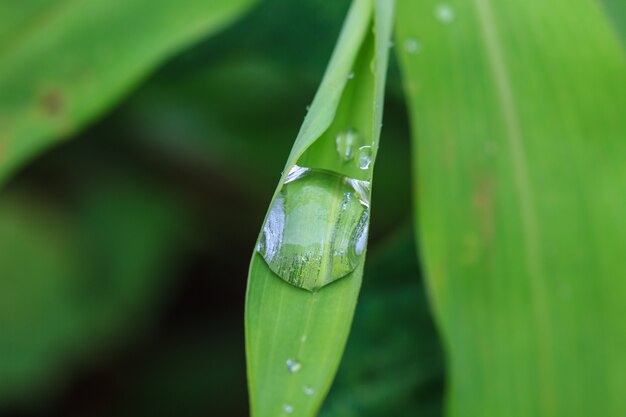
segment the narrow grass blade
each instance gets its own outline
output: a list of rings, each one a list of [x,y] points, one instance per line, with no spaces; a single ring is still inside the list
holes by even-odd
[[[626,315],[626,264],[622,259],[626,244],[624,216],[626,212],[626,60],[617,38],[596,0],[534,0],[511,2],[480,0],[443,2],[400,0],[398,5],[397,40],[412,125],[414,143],[417,231],[431,295],[449,357],[448,416],[495,416],[620,416],[626,408],[626,331],[622,320]]]
[[[329,172],[361,182],[370,182],[380,133],[384,85],[393,12],[393,1],[355,0],[349,12],[335,50],[316,96],[300,130],[271,204],[272,209],[283,198],[289,223],[290,210],[296,213],[292,218],[299,219],[294,239],[305,241],[321,235],[333,241],[332,221],[343,207],[339,199],[344,195],[320,179],[322,185],[307,183],[299,188],[298,181],[291,183],[296,166],[315,169],[314,175],[325,175]],[[258,417],[285,415],[312,416],[316,414],[328,390],[339,363],[349,330],[362,277],[364,253],[359,256],[352,272],[320,288],[316,287],[315,278],[303,289],[289,283],[273,272],[274,264],[255,251],[250,267],[246,307],[246,342],[251,409],[252,415]],[[337,138],[345,138],[350,129],[351,139],[363,146],[370,146],[371,163],[358,167],[356,156],[346,161],[339,156]],[[330,254],[328,244],[322,244],[320,271],[332,271],[342,266],[340,257]],[[306,271],[311,271],[312,260],[298,265]],[[271,221],[268,218],[258,245],[264,244],[265,228]],[[369,200],[369,189],[363,188],[361,197]],[[279,253],[286,260],[291,255],[298,255],[289,251]],[[344,183],[330,179],[339,189]],[[290,188],[286,194],[281,193],[287,183]],[[345,225],[340,215],[337,225]],[[351,214],[350,207],[342,212]]]
[[[134,0],[117,2],[102,0],[89,1],[74,1],[54,2],[4,1],[0,6],[0,184],[19,166],[45,148],[77,131],[80,127],[102,113],[167,56],[209,32],[219,29],[249,7],[255,0],[202,0],[163,1]]]

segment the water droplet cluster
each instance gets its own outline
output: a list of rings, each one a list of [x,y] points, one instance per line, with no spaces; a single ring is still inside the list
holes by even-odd
[[[446,25],[452,23],[456,18],[455,11],[453,7],[446,3],[438,3],[434,9],[434,15],[437,20],[441,23]],[[414,37],[408,37],[404,39],[402,44],[404,51],[409,54],[419,54],[422,50],[422,44],[419,40]]]

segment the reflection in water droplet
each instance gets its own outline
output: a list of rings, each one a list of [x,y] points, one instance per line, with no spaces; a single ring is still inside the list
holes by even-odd
[[[304,394],[309,395],[313,395],[315,392],[314,388],[310,386],[304,386],[303,389]]]
[[[413,38],[407,38],[404,42],[403,44],[404,50],[408,53],[412,54],[417,53],[421,51],[421,45],[419,41],[417,39]]]
[[[288,414],[289,414],[293,413],[294,409],[294,407],[292,405],[288,404],[284,404],[283,409],[284,412]]]
[[[288,369],[291,373],[295,373],[299,371],[300,370],[302,366],[300,362],[299,363],[296,359],[290,358],[286,360],[286,365]]]
[[[435,15],[438,20],[443,23],[450,23],[455,19],[454,9],[449,5],[444,3],[440,3],[435,8]]]
[[[353,158],[355,150],[357,149],[360,144],[361,140],[360,134],[356,130],[352,128],[348,128],[348,129],[339,133],[336,137],[336,149],[340,157],[345,161],[347,161]]]
[[[359,148],[357,162],[360,169],[364,170],[368,169],[371,164],[372,160],[372,151],[371,146],[363,146]]]
[[[354,73],[353,71],[350,71],[347,76],[348,79],[353,79],[355,74]]]
[[[284,280],[303,289],[314,291],[351,273],[357,266],[366,244],[368,231],[370,183],[348,177],[329,171],[294,166],[289,172],[285,184],[273,202],[256,249],[264,259],[271,270]]]
[[[285,180],[285,184],[287,184],[294,181],[299,179],[305,175],[308,171],[308,169],[300,166],[294,165],[290,170]]]

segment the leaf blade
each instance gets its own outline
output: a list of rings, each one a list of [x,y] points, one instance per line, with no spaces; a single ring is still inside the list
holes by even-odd
[[[447,413],[454,416],[539,415],[617,415],[621,405],[618,393],[625,381],[619,374],[626,364],[620,357],[606,352],[604,345],[625,346],[624,333],[615,321],[601,319],[610,313],[621,316],[626,288],[610,278],[624,274],[622,265],[611,264],[606,259],[619,259],[615,247],[624,247],[624,236],[617,233],[621,221],[614,215],[626,206],[623,195],[610,195],[609,189],[619,190],[626,174],[620,161],[626,153],[622,139],[626,125],[617,108],[623,108],[626,87],[624,55],[598,4],[589,1],[510,4],[478,0],[469,3],[451,2],[453,21],[437,20],[437,4],[400,1],[396,34],[400,42],[418,38],[423,44],[421,52],[405,48],[400,55],[413,130],[418,229],[432,299],[452,364]],[[590,378],[601,378],[601,386],[579,383]]]
[[[0,33],[0,92],[0,183],[28,159],[60,140],[69,136],[98,115],[122,96],[168,56],[183,46],[200,38],[203,34],[220,29],[254,2],[254,0],[237,0],[230,2],[214,0],[209,3],[193,0],[176,3],[136,0],[122,3],[75,1],[56,3],[9,2],[0,6],[0,14],[5,25]]]
[[[287,284],[271,272],[259,254],[255,253],[251,261],[246,302],[246,345],[249,387],[252,415],[261,417],[283,412],[285,407],[293,407],[293,411],[301,415],[316,415],[337,369],[348,334],[362,277],[364,254],[354,272],[319,291],[312,293]],[[388,42],[391,30],[392,2],[372,2],[368,0],[356,0],[353,4],[324,79],[296,140],[274,198],[280,189],[288,172],[305,153],[311,162],[325,163],[325,149],[315,148],[316,142],[323,140],[334,142],[333,130],[349,119],[364,125],[373,146],[377,146],[382,114],[382,94],[387,66]],[[356,79],[352,82],[369,92],[364,95],[372,100],[357,100],[360,104],[352,107],[352,100],[346,99],[345,86],[354,61],[354,72],[364,81]],[[375,76],[369,74],[369,60],[364,60],[368,53],[376,54]],[[301,368],[290,375],[287,365],[288,358],[301,362]],[[375,38],[366,34],[373,15],[377,34]],[[367,173],[370,180],[372,168]]]

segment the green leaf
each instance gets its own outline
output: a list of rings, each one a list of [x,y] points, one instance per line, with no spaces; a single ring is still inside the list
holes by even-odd
[[[360,258],[355,270],[346,276],[314,292],[291,285],[274,274],[262,257],[255,252],[250,267],[246,307],[246,342],[248,374],[252,415],[259,417],[270,416],[291,411],[303,416],[315,416],[329,388],[339,362],[348,334],[360,285],[363,268],[364,254]],[[386,1],[356,0],[350,9],[338,42],[320,87],[293,147],[272,202],[276,202],[289,172],[296,164],[315,169],[325,169],[365,181],[371,181],[373,163],[367,170],[361,170],[340,160],[335,149],[335,137],[350,126],[363,135],[364,143],[371,145],[375,157],[381,125],[383,92],[386,71],[393,2]],[[300,224],[303,239],[316,233],[311,224]],[[312,186],[309,196],[301,196],[303,203],[307,203],[307,198],[315,199],[318,191]],[[317,205],[322,212],[327,208]]]
[[[619,416],[626,407],[626,333],[622,319],[626,316],[626,263],[622,261],[626,240],[624,228],[626,169],[626,60],[617,38],[596,1],[533,0],[517,2],[485,0],[438,2],[401,0],[398,5],[397,40],[413,131],[416,199],[417,233],[434,307],[450,361],[447,411],[449,416]]]
[[[111,106],[167,57],[182,47],[225,25],[252,4],[255,0],[185,0],[176,2],[137,0],[120,2],[80,0],[76,1],[54,2],[4,1],[0,6],[0,137],[0,184],[16,169],[30,158],[61,139],[66,138]]]

